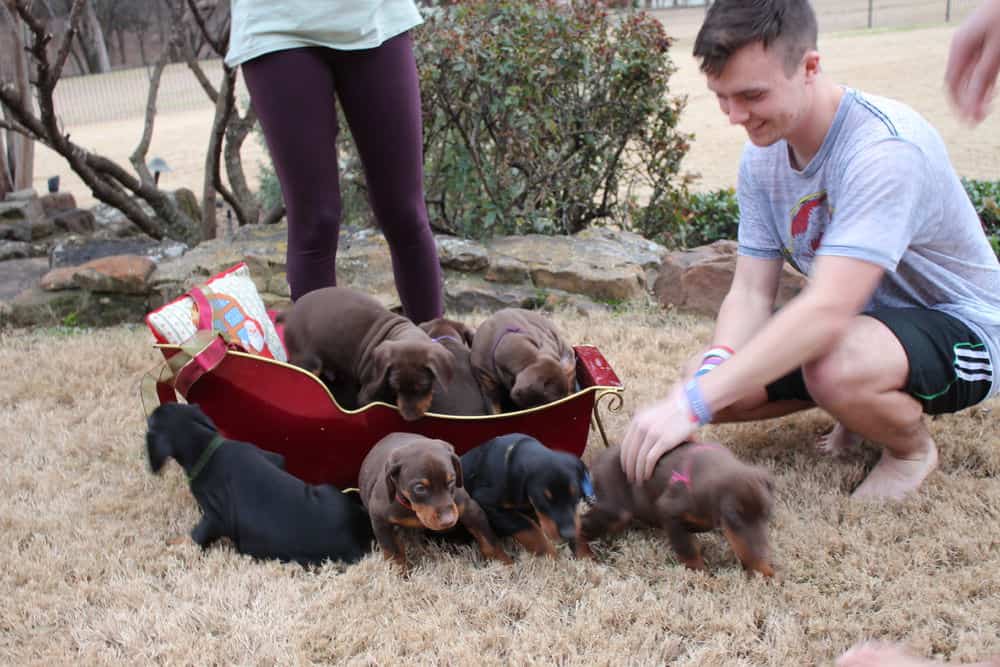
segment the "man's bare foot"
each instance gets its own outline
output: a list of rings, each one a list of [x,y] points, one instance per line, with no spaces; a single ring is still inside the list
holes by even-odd
[[[911,459],[901,459],[894,456],[887,450],[883,449],[880,460],[865,479],[852,494],[852,498],[873,499],[886,499],[899,500],[909,493],[916,490],[937,465],[938,457],[936,446],[933,440],[929,438],[925,453]]]
[[[816,445],[818,451],[826,455],[837,458],[841,458],[857,448],[863,440],[861,436],[847,429],[838,421],[831,431],[825,434],[818,439]]]
[[[922,667],[931,665],[940,664],[910,655],[900,645],[877,642],[867,642],[856,645],[839,657],[836,663],[836,667]]]

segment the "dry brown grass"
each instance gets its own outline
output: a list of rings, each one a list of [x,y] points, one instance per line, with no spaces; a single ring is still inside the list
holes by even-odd
[[[822,460],[808,445],[831,422],[822,414],[810,413],[771,422],[712,429],[744,457],[772,469],[780,487],[772,533],[779,578],[771,583],[745,579],[728,549],[715,536],[704,540],[712,575],[692,574],[678,566],[662,535],[638,529],[600,548],[598,562],[544,561],[519,554],[514,567],[483,563],[473,549],[421,545],[414,554],[417,566],[410,580],[402,580],[375,555],[348,569],[329,565],[312,574],[292,565],[252,561],[222,545],[203,553],[193,546],[167,546],[166,540],[191,528],[198,514],[179,469],[171,463],[161,478],[150,475],[143,454],[144,425],[137,393],[138,378],[157,361],[147,332],[138,326],[92,332],[18,331],[0,334],[0,478],[3,574],[0,589],[0,664],[537,664],[822,665],[861,637],[905,640],[918,652],[964,659],[1000,650],[1000,404],[936,420],[931,425],[941,447],[943,465],[917,497],[898,505],[859,504],[844,496],[874,458],[871,449],[847,464]],[[661,394],[679,362],[711,333],[708,320],[639,310],[603,318],[558,315],[564,329],[601,348],[627,384],[625,410],[609,419],[611,434],[620,435],[633,408]]]

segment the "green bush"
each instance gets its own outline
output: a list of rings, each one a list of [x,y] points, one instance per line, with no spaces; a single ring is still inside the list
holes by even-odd
[[[705,193],[690,193],[682,189],[675,192],[672,196],[647,209],[643,224],[637,226],[637,230],[645,236],[669,247],[692,247],[709,243],[721,239],[736,239],[739,216],[739,209],[734,190],[726,189]],[[961,180],[981,220],[985,231],[995,252],[1000,256],[1000,181]]]
[[[429,213],[435,227],[466,237],[533,232],[553,234],[574,233],[597,221],[625,222],[633,210],[629,203],[640,193],[653,205],[672,196],[690,137],[676,130],[684,100],[669,94],[669,80],[675,68],[668,54],[670,42],[659,22],[643,13],[627,13],[612,19],[602,5],[592,0],[572,3],[570,8],[554,1],[472,0],[433,10],[425,24],[415,31],[424,115],[425,183]]]
[[[682,187],[663,200],[642,209],[635,225],[636,231],[648,238],[671,248],[684,248],[708,244],[721,239],[736,239],[739,219],[739,209],[735,192],[732,188],[717,190],[705,193],[692,193]]]
[[[963,184],[983,225],[984,230],[995,253],[1000,257],[1000,181],[985,181],[970,179],[962,179]]]

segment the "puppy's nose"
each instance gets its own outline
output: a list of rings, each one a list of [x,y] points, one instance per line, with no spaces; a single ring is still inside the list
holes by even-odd
[[[436,514],[439,524],[444,528],[449,528],[455,525],[458,519],[458,513],[454,507],[450,507],[443,510],[439,510]]]

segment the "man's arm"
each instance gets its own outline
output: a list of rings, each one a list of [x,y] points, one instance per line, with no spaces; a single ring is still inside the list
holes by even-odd
[[[851,321],[868,302],[885,271],[880,266],[866,261],[840,256],[819,256],[816,261],[810,285],[768,321],[760,331],[749,339],[733,357],[714,371],[703,376],[699,382],[701,398],[712,413],[725,408],[748,395],[763,384],[770,383],[802,364],[819,356],[845,333]],[[675,385],[666,398],[639,411],[630,424],[622,444],[621,464],[631,481],[648,479],[662,455],[689,437],[697,425],[692,419],[693,404],[687,395],[684,382]]]
[[[783,259],[765,259],[741,255],[737,259],[733,278],[730,288],[720,307],[710,346],[698,351],[685,365],[684,378],[691,378],[701,364],[704,353],[712,346],[723,345],[736,350],[742,347],[764,324],[771,317],[780,281]]]
[[[784,307],[724,365],[700,380],[706,401],[713,412],[725,408],[749,394],[755,388],[770,383],[805,363],[818,357],[843,336],[852,320],[867,304],[884,274],[884,269],[867,261],[838,256],[819,256],[816,260],[810,283],[803,292]]]

